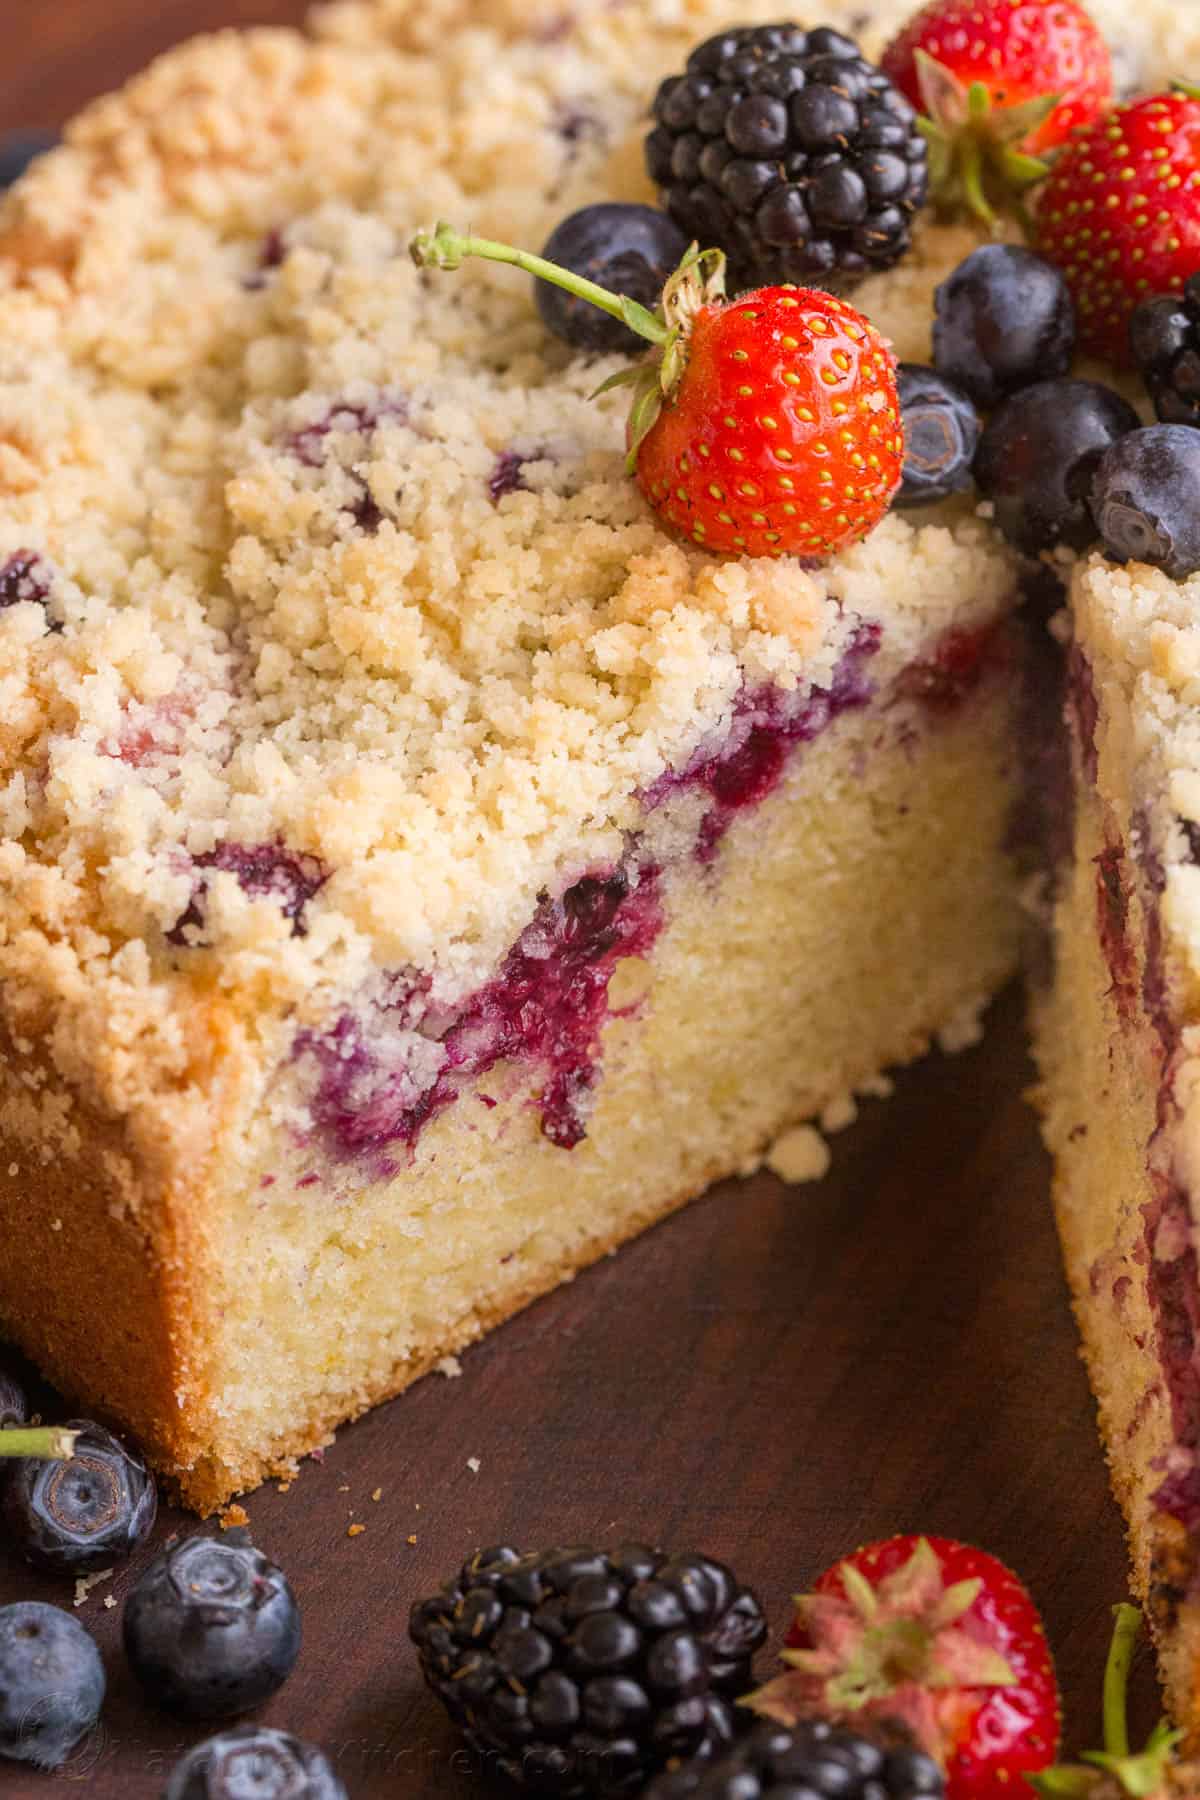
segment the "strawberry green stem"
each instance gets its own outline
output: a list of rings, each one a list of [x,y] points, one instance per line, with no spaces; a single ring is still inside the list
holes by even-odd
[[[29,1458],[45,1460],[71,1460],[79,1432],[56,1427],[8,1427],[0,1429],[0,1457]]]
[[[1127,1695],[1129,1675],[1135,1647],[1142,1623],[1142,1616],[1138,1607],[1122,1602],[1113,1609],[1115,1624],[1105,1670],[1103,1690],[1103,1722],[1105,1752],[1111,1756],[1124,1758],[1130,1755],[1127,1713]]]
[[[417,266],[456,270],[466,258],[476,257],[515,266],[584,300],[622,322],[650,344],[664,345],[671,334],[667,325],[646,308],[627,297],[617,295],[586,278],[541,257],[497,241],[462,234],[443,221],[432,230],[419,231],[410,243],[410,253]]]

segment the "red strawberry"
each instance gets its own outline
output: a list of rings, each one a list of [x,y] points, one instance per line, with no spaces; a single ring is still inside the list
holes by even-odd
[[[901,478],[904,453],[893,354],[879,334],[854,308],[822,291],[772,287],[754,291],[729,304],[705,303],[692,317],[685,369],[637,451],[637,480],[665,523],[703,547],[727,555],[799,555],[823,560],[866,535],[883,516]]]
[[[1200,267],[1200,96],[1180,90],[1142,99],[1118,109],[1079,136],[1064,150],[1039,195],[1036,228],[1037,249],[1064,269],[1076,303],[1081,346],[1119,364],[1130,363],[1129,325],[1134,309],[1147,295],[1176,293]]]
[[[443,224],[414,240],[413,255],[421,266],[455,267],[469,254],[511,262],[602,307],[655,346],[655,355],[605,386],[629,382],[635,390],[629,428],[630,468],[661,520],[698,546],[721,555],[827,558],[866,535],[883,517],[902,478],[904,443],[893,355],[886,341],[860,313],[827,292],[789,287],[762,288],[726,302],[720,253],[692,251],[664,289],[661,310],[655,314],[537,257],[483,240],[462,237]]]
[[[985,188],[1022,190],[1046,174],[1046,166],[1035,159],[1065,142],[1074,130],[1092,123],[1112,106],[1112,68],[1106,41],[1095,23],[1078,0],[930,0],[888,48],[881,63],[887,75],[926,117],[934,191],[945,200],[964,203],[986,218],[992,213]]]
[[[1018,1579],[994,1557],[948,1538],[902,1535],[867,1546],[824,1572],[811,1595],[797,1599],[797,1617],[783,1658],[791,1667],[751,1698],[753,1709],[786,1725],[813,1714],[853,1720],[899,1719],[946,1770],[946,1800],[1012,1800],[1015,1777],[1040,1771],[1052,1763],[1059,1736],[1059,1698],[1052,1662],[1036,1607]]]

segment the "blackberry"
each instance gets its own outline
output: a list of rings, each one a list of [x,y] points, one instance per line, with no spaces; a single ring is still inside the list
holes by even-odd
[[[478,1551],[439,1595],[414,1606],[409,1625],[424,1675],[487,1768],[559,1796],[600,1796],[628,1792],[675,1758],[709,1758],[729,1747],[736,1733],[734,1702],[750,1686],[751,1660],[767,1634],[760,1603],[725,1566],[706,1557],[626,1546],[609,1553],[591,1548],[554,1548],[527,1554],[505,1546]]]
[[[156,1487],[143,1461],[103,1427],[88,1421],[70,1421],[65,1428],[79,1433],[71,1460],[60,1462],[23,1457],[15,1462],[5,1486],[0,1510],[12,1544],[35,1566],[57,1573],[77,1573],[103,1568],[128,1556],[148,1536],[157,1515]]]
[[[659,1778],[648,1790],[644,1800],[766,1800],[777,1794],[780,1800],[932,1800],[945,1794],[944,1778],[936,1763],[922,1752],[899,1740],[895,1744],[817,1719],[790,1728],[761,1723],[729,1754],[712,1764],[691,1763]]]
[[[1131,351],[1148,391],[1160,422],[1200,426],[1200,276],[1193,276],[1186,284],[1182,295],[1153,297],[1143,302],[1134,314],[1131,324]]]
[[[672,219],[704,247],[717,245],[728,253],[731,282],[738,288],[787,282],[841,285],[893,264],[909,249],[912,219],[928,195],[927,149],[912,106],[879,69],[863,58],[853,40],[825,27],[809,30],[787,23],[722,31],[693,50],[684,73],[662,82],[653,105],[655,125],[646,142],[646,164]]]

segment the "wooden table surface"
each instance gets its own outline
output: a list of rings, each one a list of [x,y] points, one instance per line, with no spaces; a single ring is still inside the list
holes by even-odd
[[[480,1542],[608,1541],[635,1536],[721,1555],[762,1592],[779,1638],[791,1595],[828,1561],[869,1537],[911,1527],[969,1538],[999,1553],[1025,1575],[1042,1606],[1062,1677],[1071,1745],[1095,1743],[1110,1608],[1126,1591],[1122,1529],[1108,1490],[1052,1235],[1046,1162],[1020,1092],[1028,1080],[1018,995],[1000,1002],[982,1047],[951,1061],[935,1057],[903,1077],[890,1104],[873,1103],[835,1146],[834,1170],[821,1185],[788,1190],[769,1177],[725,1186],[493,1336],[465,1357],[461,1380],[435,1378],[341,1434],[321,1466],[310,1462],[286,1496],[270,1487],[247,1502],[256,1540],[288,1569],[305,1611],[305,1646],[296,1672],[262,1717],[326,1745],[354,1799],[465,1800],[484,1791],[418,1674],[406,1635],[407,1610]],[[51,125],[188,31],[223,23],[296,19],[297,0],[4,0],[0,130]],[[157,1796],[172,1758],[197,1737],[142,1705],[119,1653],[120,1601],[143,1558],[92,1592],[79,1615],[102,1643],[110,1680],[103,1723],[56,1779],[3,1764],[0,1794],[35,1800],[70,1778],[94,1800]],[[70,1585],[35,1575],[0,1554],[0,1602],[33,1597],[71,1604]],[[196,1521],[165,1511],[155,1536],[197,1529]],[[1156,1703],[1144,1658],[1137,1705],[1148,1720]]]

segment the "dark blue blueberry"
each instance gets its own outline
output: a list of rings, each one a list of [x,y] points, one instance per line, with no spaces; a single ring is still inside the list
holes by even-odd
[[[1074,308],[1064,276],[1053,265],[1021,246],[989,243],[973,252],[936,290],[933,334],[934,364],[939,373],[962,388],[979,407],[987,410],[1020,389],[1067,373],[1072,360],[1076,332]]]
[[[646,205],[621,203],[602,203],[584,207],[559,223],[543,248],[543,257],[614,292],[627,296],[651,309],[657,305],[663,285],[687,251],[689,241],[669,217]],[[595,352],[638,352],[647,346],[628,327],[589,303],[541,280],[535,282],[535,300],[546,328],[575,348]]]
[[[23,1458],[15,1462],[3,1490],[2,1511],[10,1540],[31,1564],[51,1571],[75,1574],[105,1567],[128,1556],[149,1534],[157,1513],[156,1487],[142,1460],[103,1427],[88,1421],[71,1421],[68,1428],[79,1432],[73,1457],[66,1462]]]
[[[17,180],[35,158],[55,146],[58,141],[57,134],[45,131],[17,131],[0,138],[0,188],[7,187]]]
[[[1016,546],[1032,555],[1061,543],[1080,550],[1095,542],[1096,530],[1088,503],[1092,479],[1106,449],[1139,425],[1137,414],[1125,400],[1102,384],[1065,379],[1035,384],[1010,397],[998,409],[983,432],[973,469],[980,493],[993,503],[997,525]]]
[[[76,1619],[60,1608],[34,1601],[0,1607],[0,1756],[50,1769],[61,1766],[78,1740],[96,1724],[104,1699],[106,1683],[97,1645]]]
[[[902,484],[895,501],[900,507],[927,504],[968,489],[972,483],[972,465],[980,438],[980,420],[967,393],[928,367],[903,362],[897,376],[905,433],[905,455]]]
[[[301,1645],[300,1615],[292,1590],[282,1571],[251,1545],[243,1532],[220,1539],[192,1537],[160,1555],[148,1567],[126,1601],[123,1625],[124,1645],[131,1667],[151,1699],[170,1712],[185,1718],[216,1719],[249,1711],[277,1691],[293,1668]]]
[[[195,1745],[173,1768],[164,1793],[164,1800],[346,1800],[346,1790],[323,1752],[280,1730],[245,1724]]]
[[[1131,432],[1107,451],[1095,472],[1091,496],[1092,511],[1107,555],[1120,562],[1143,562],[1164,570],[1172,579],[1182,580],[1200,570],[1200,432],[1187,425],[1160,424]]]
[[[20,1383],[8,1372],[0,1368],[0,1429],[7,1427],[17,1427],[26,1423],[28,1413],[26,1396]]]
[[[1130,345],[1133,358],[1142,375],[1160,421],[1200,426],[1200,276],[1191,277],[1181,296],[1154,296],[1143,302],[1134,313],[1130,330]]]

